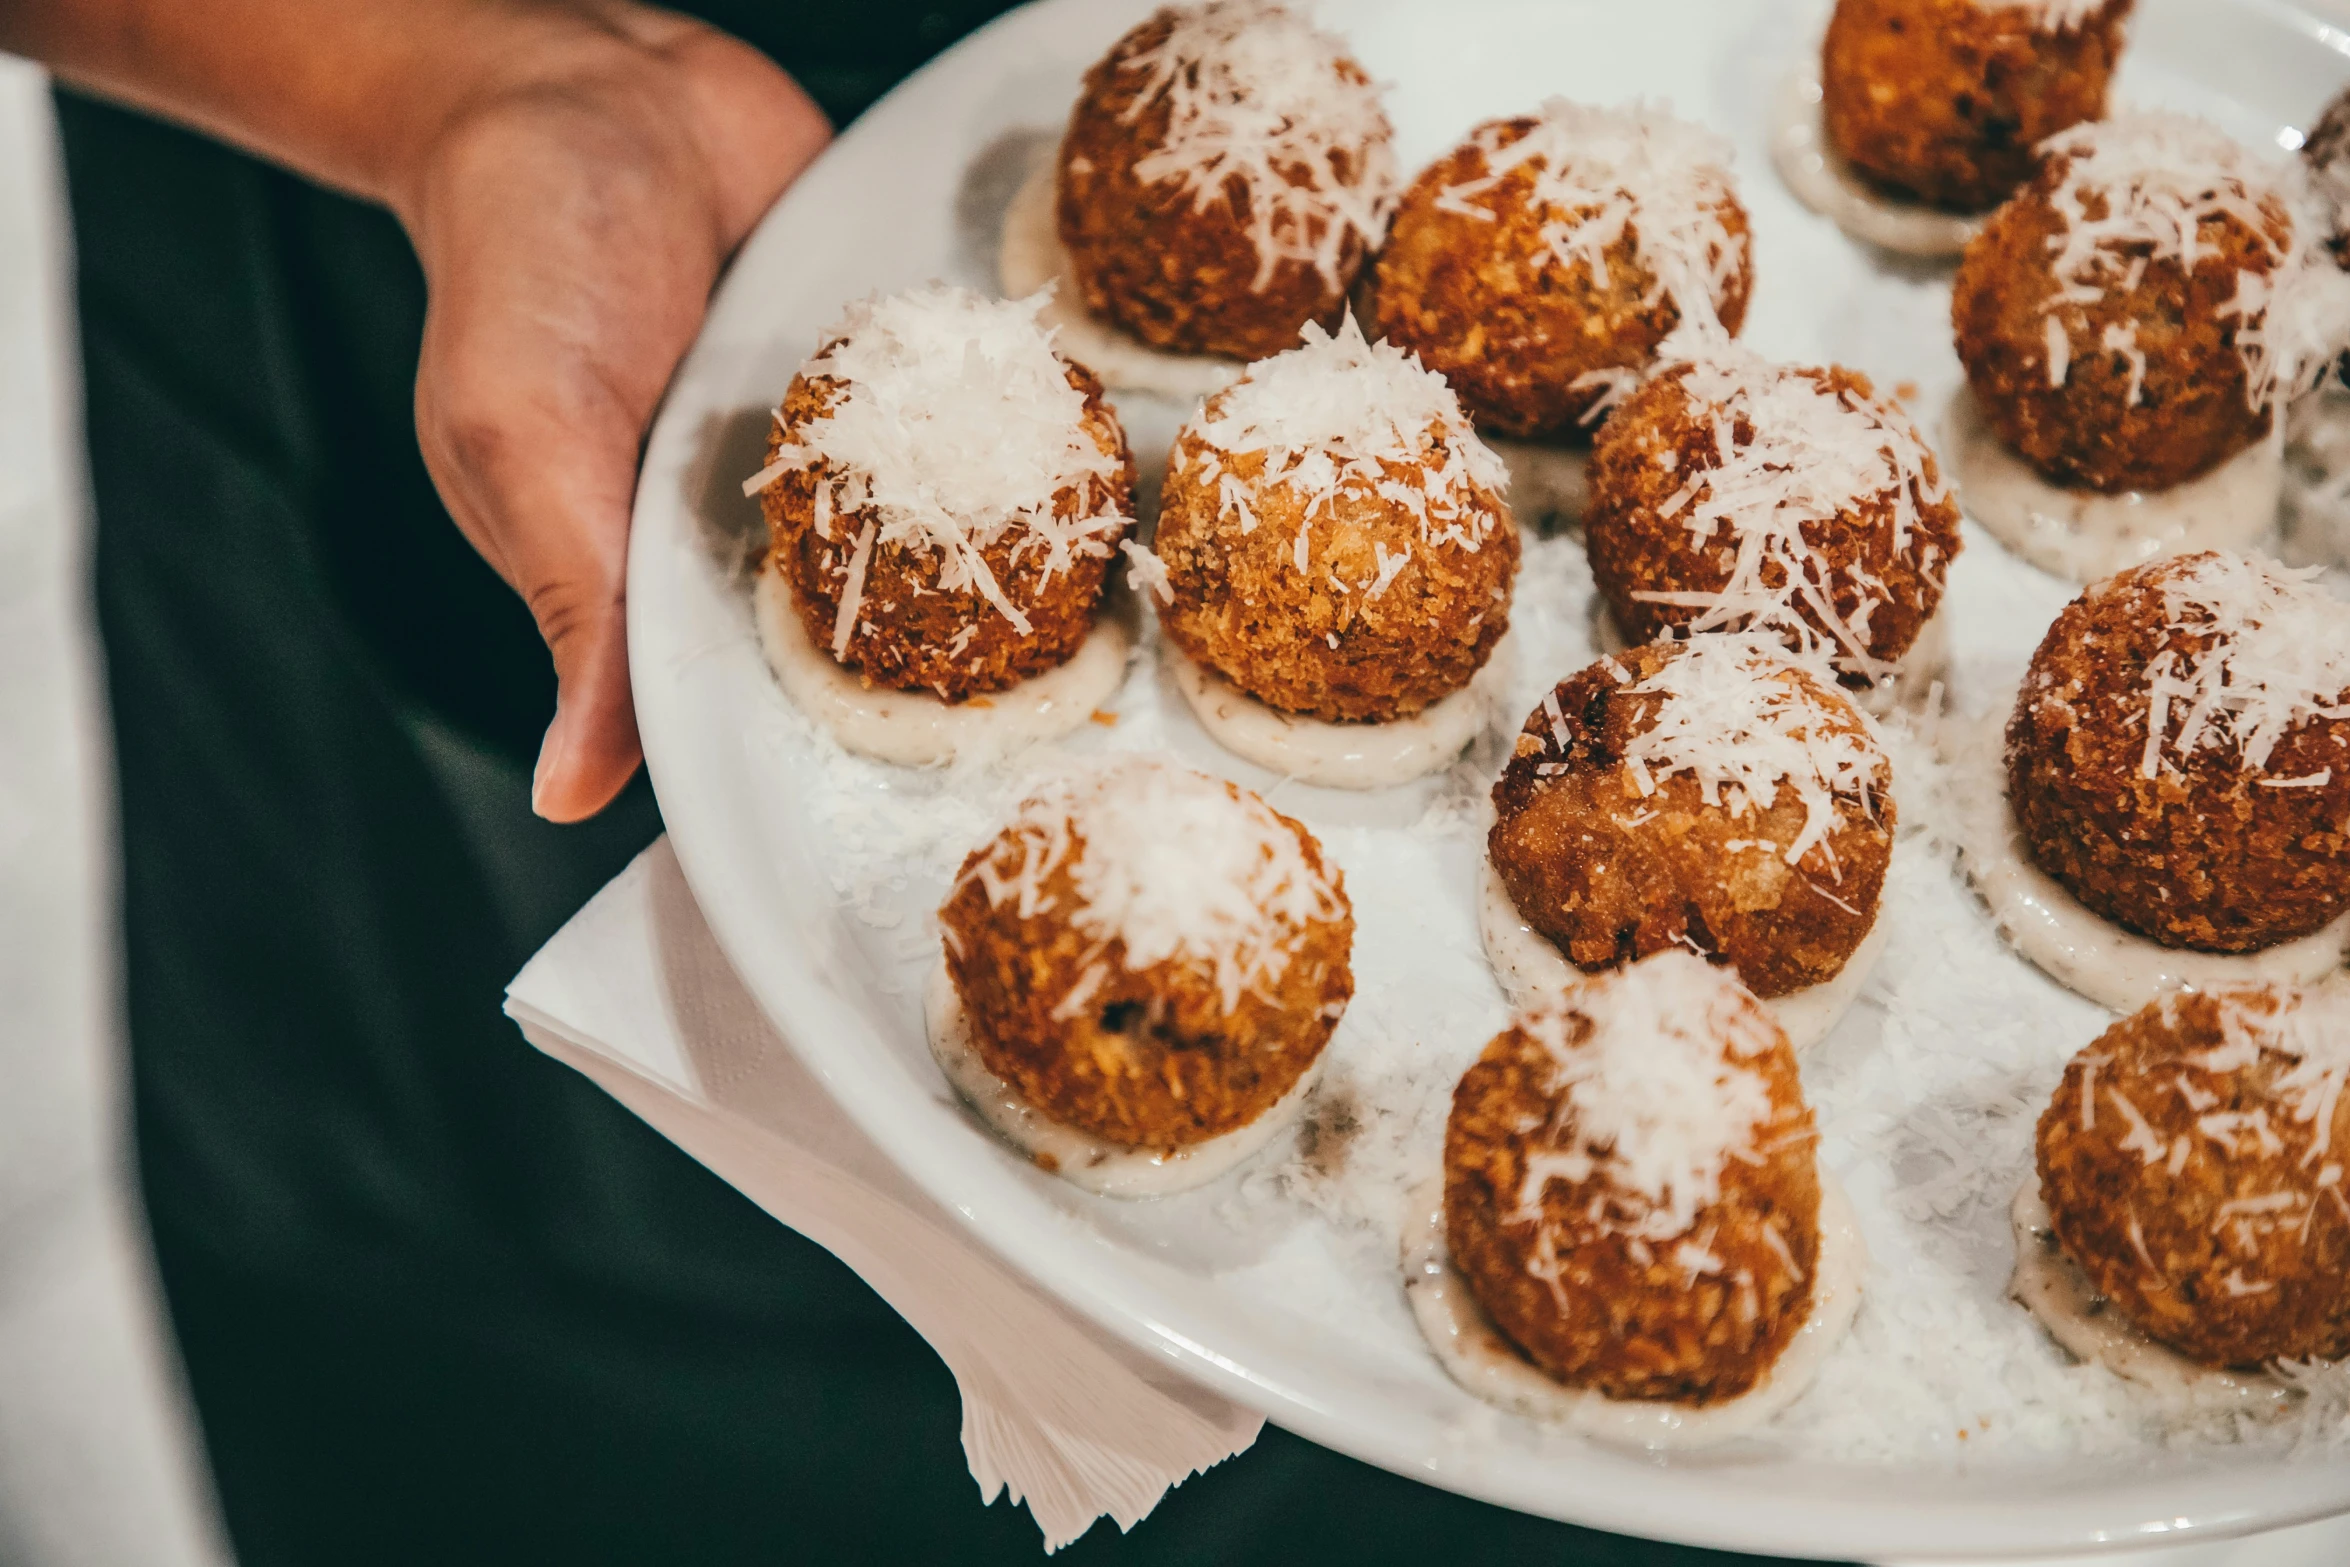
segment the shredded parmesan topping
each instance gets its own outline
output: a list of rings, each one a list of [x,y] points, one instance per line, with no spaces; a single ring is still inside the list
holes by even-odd
[[[1839,804],[1867,813],[1889,780],[1890,765],[1867,720],[1850,702],[1801,670],[1777,641],[1758,634],[1717,634],[1694,637],[1654,674],[1628,688],[1629,693],[1658,698],[1651,724],[1627,744],[1622,761],[1644,797],[1676,775],[1695,780],[1705,801],[1741,816],[1772,807],[1784,787],[1805,807],[1805,828],[1783,852],[1786,863],[1795,864],[1835,828]]]
[[[2190,1069],[2228,1080],[2211,1102],[2229,1101],[2241,1107],[2199,1115],[2195,1129],[2231,1159],[2272,1158],[2288,1150],[2268,1114],[2271,1107],[2305,1131],[2306,1143],[2297,1162],[2311,1177],[2305,1186],[2247,1193],[2240,1182],[2229,1183],[2236,1194],[2217,1209],[2213,1228],[2230,1235],[2241,1251],[2259,1253],[2261,1236],[2283,1226],[2305,1232],[2322,1200],[2330,1200],[2350,1223],[2350,1204],[2343,1197],[2343,1168],[2334,1143],[2343,1118],[2345,1086],[2350,1086],[2350,988],[2337,983],[2296,990],[2253,985],[2212,991],[2221,1042],[2184,1058]],[[2162,1001],[2165,1021],[2177,1026],[2178,996]]]
[[[2317,584],[2319,568],[2294,569],[2234,555],[2204,552],[2156,567],[2169,636],[2205,643],[2200,653],[2166,645],[2148,662],[2146,740],[2138,772],[2150,780],[2167,764],[2176,768],[2203,751],[2233,755],[2240,772],[2262,773],[2275,746],[2292,730],[2313,720],[2350,717],[2350,645],[2344,604]],[[2294,779],[2287,783],[2314,787],[2312,780]]]
[[[1546,1214],[1544,1195],[1554,1179],[1578,1185],[1603,1176],[1605,1188],[1581,1217],[1591,1228],[1659,1247],[1690,1236],[1707,1209],[1720,1202],[1724,1172],[1733,1159],[1756,1164],[1771,1153],[1772,1098],[1757,1059],[1785,1043],[1781,1031],[1731,974],[1675,947],[1616,970],[1582,978],[1515,1019],[1515,1026],[1549,1053],[1557,1108],[1529,1153],[1511,1222],[1539,1225],[1536,1274],[1560,1271],[1558,1226]]]
[[[1260,520],[1250,498],[1284,485],[1301,501],[1306,524],[1343,496],[1369,496],[1412,518],[1419,545],[1477,551],[1503,521],[1498,500],[1508,484],[1507,467],[1476,434],[1447,382],[1395,344],[1368,342],[1351,313],[1335,336],[1308,322],[1301,346],[1257,362],[1239,382],[1210,400],[1187,427],[1178,445],[1179,460],[1208,466],[1200,480],[1216,483],[1221,515],[1237,516],[1242,534],[1252,533]],[[1405,565],[1409,553],[1389,554],[1381,544],[1376,579],[1358,586],[1375,597]],[[1263,475],[1246,483],[1216,462],[1218,456],[1261,455]],[[1308,531],[1301,525],[1292,556],[1297,571],[1309,571]]]
[[[1348,907],[1337,881],[1308,858],[1297,831],[1254,794],[1179,766],[1132,757],[1046,779],[1026,798],[990,850],[971,870],[994,908],[1013,903],[1022,919],[1054,909],[1050,878],[1065,866],[1078,901],[1065,912],[1072,928],[1097,944],[1072,992],[1072,1011],[1103,982],[1112,950],[1130,973],[1170,963],[1211,975],[1228,1013],[1249,993],[1266,994],[1287,970],[1310,925],[1343,919]]]
[[[1098,443],[1085,423],[1086,404],[1037,316],[1048,295],[999,302],[958,287],[934,285],[854,304],[800,374],[830,381],[837,390],[826,414],[799,427],[773,463],[745,485],[754,494],[788,470],[816,469],[815,530],[829,542],[835,519],[854,513],[866,518],[855,543],[836,622],[833,653],[844,657],[861,611],[865,569],[875,547],[905,547],[937,559],[940,590],[977,593],[1025,635],[1031,626],[981,555],[1010,533],[1013,561],[1038,555],[1044,582],[1084,557],[1106,557],[1131,522],[1110,499],[1122,459]]]
[[[1172,12],[1173,28],[1161,42],[1123,61],[1123,69],[1148,76],[1124,117],[1132,123],[1163,99],[1169,108],[1169,126],[1159,147],[1136,163],[1135,176],[1148,183],[1180,183],[1199,211],[1238,195],[1259,263],[1253,286],[1261,291],[1284,261],[1311,266],[1330,289],[1348,285],[1340,266],[1350,238],[1374,250],[1383,236],[1398,184],[1389,126],[1376,86],[1352,74],[1343,42],[1278,4],[1255,0],[1228,1]]]
[[[2236,322],[2235,343],[2246,373],[2248,405],[2257,413],[2328,365],[2350,335],[2350,287],[2325,251],[2323,202],[2300,166],[2269,166],[2204,120],[2169,112],[2144,112],[2076,125],[2041,144],[2045,155],[2061,162],[2061,176],[2048,198],[2064,227],[2050,242],[2055,290],[2041,306],[2049,321],[2051,385],[2064,385],[2066,364],[2098,350],[2121,352],[2131,365],[2131,404],[2143,377],[2143,356],[2112,341],[2112,333],[2091,340],[2080,307],[2101,301],[2109,288],[2134,288],[2151,261],[2172,261],[2189,273],[2222,262],[2222,247],[2203,225],[2232,221],[2269,265],[2236,269],[2236,293],[2220,314]]]
[[[1754,628],[1773,632],[1806,652],[1824,652],[1839,671],[1874,681],[1890,677],[1895,665],[1872,654],[1869,622],[1891,590],[1859,561],[1833,568],[1804,534],[1876,499],[1890,501],[1886,546],[1896,557],[1910,550],[1923,508],[1944,503],[1950,490],[1909,420],[1894,404],[1835,389],[1800,368],[1776,365],[1724,338],[1698,347],[1679,383],[1703,424],[1711,425],[1713,452],[1659,508],[1662,519],[1680,518],[1698,551],[1722,537],[1733,551],[1728,582],[1716,592],[1643,590],[1638,599],[1698,609],[1688,632]],[[1839,574],[1857,600],[1849,614],[1835,605]],[[1948,562],[1921,554],[1919,572],[1931,581]]]
[[[2027,12],[2032,25],[2041,32],[2056,33],[2077,31],[2108,5],[2108,0],[1974,0],[1978,7],[1985,10],[2010,10]]]
[[[1644,304],[1670,300],[1686,322],[1718,325],[1717,309],[1738,273],[1742,252],[1723,219],[1723,207],[1732,200],[1728,141],[1653,104],[1598,108],[1555,97],[1545,102],[1531,129],[1513,141],[1510,121],[1488,123],[1472,133],[1486,172],[1476,179],[1447,187],[1436,197],[1437,208],[1491,220],[1493,212],[1476,202],[1520,168],[1530,171],[1545,244],[1560,269],[1587,268],[1595,286],[1608,286],[1608,251],[1630,235],[1634,254],[1652,279]]]

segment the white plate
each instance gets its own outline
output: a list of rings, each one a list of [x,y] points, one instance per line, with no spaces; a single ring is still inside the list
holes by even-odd
[[[1665,1461],[1543,1436],[1472,1401],[1444,1376],[1413,1330],[1394,1271],[1364,1273],[1310,1207],[1235,1179],[1194,1196],[1138,1206],[1092,1198],[1022,1163],[956,1104],[923,1045],[918,1002],[943,854],[987,825],[975,797],[932,776],[867,771],[847,796],[762,666],[739,565],[756,516],[737,487],[759,465],[768,409],[845,300],[938,277],[990,288],[995,221],[1037,137],[1054,135],[1083,68],[1148,8],[1144,0],[1052,0],[996,23],[926,68],[856,124],[768,217],[734,267],[655,427],[638,493],[629,585],[633,669],[645,747],[678,854],[717,935],[748,984],[852,1118],[985,1242],[1072,1306],[1184,1372],[1310,1438],[1431,1484],[1589,1526],[1734,1549],[1842,1557],[1992,1556],[2219,1535],[2350,1510],[2350,1468],[2206,1446],[2041,1462],[1955,1442],[1903,1464],[1821,1460],[1763,1442]],[[1766,109],[1779,78],[1815,37],[1816,16],[1764,0],[1553,0],[1436,6],[1369,0],[1327,12],[1391,93],[1403,164],[1414,169],[1479,119],[1562,93],[1603,101],[1656,95],[1732,136],[1756,238],[1758,283],[1747,338],[1775,356],[1846,362],[1911,395],[1927,431],[1959,375],[1948,345],[1946,274],[1869,257],[1783,192],[1765,155]],[[1332,1052],[1423,1052],[1417,1136],[1501,1012],[1475,951],[1476,836],[1461,829],[1472,796],[1458,779],[1388,798],[1284,791],[1345,864],[1363,919],[1358,1000]],[[2004,954],[1961,890],[1913,849],[1878,992],[1805,1068],[1826,1121],[1826,1148],[1885,1256],[1889,1134],[1843,1101],[1891,1018],[1986,1017],[1979,1067],[2041,1085],[2104,1019]],[[2350,73],[2342,36],[2271,0],[2143,0],[2121,93],[2207,112],[2240,137],[2265,142],[2307,119]],[[1977,706],[2011,685],[2041,628],[2074,590],[2011,561],[1973,530],[1953,583],[1953,689]],[[1586,659],[1587,572],[1558,542],[1529,552],[1519,625],[1550,661],[1519,697]],[[2016,1355],[2047,1355],[2009,1320],[1998,1239],[2017,1170],[2005,1170],[1964,1285]],[[1261,787],[1271,780],[1217,752],[1183,718],[1157,675],[1131,678],[1123,708],[1194,761]],[[1148,473],[1185,410],[1129,400],[1121,410]],[[898,884],[839,858],[875,822],[895,823]],[[1955,1339],[1902,1346],[1925,1361],[1986,1353]],[[908,834],[907,795],[932,798],[935,828]],[[1450,831],[1399,833],[1433,797]],[[1921,1102],[1912,1131],[1946,1112]]]

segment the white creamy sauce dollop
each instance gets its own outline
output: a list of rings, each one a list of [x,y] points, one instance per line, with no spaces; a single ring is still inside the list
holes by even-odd
[[[1052,1120],[1043,1110],[986,1065],[972,1039],[969,1018],[943,962],[934,971],[924,997],[926,1033],[932,1055],[961,1099],[1000,1136],[1040,1165],[1083,1190],[1118,1199],[1144,1199],[1190,1190],[1214,1181],[1264,1150],[1296,1124],[1320,1077],[1327,1048],[1288,1092],[1255,1120],[1231,1132],[1168,1152],[1122,1146]]]
[[[2202,550],[2244,552],[2277,529],[2283,492],[2283,438],[2280,430],[2207,472],[2167,490],[2110,494],[2053,485],[1998,439],[1969,388],[1960,387],[1945,418],[1943,445],[1948,470],[1963,509],[2019,558],[2061,577],[2088,583],[2158,558]]]
[[[1789,77],[1774,102],[1770,131],[1773,161],[1786,185],[1806,206],[1837,223],[1848,235],[1892,251],[1929,258],[1958,256],[1988,215],[1953,214],[1923,204],[1903,202],[1883,194],[1862,180],[1827,142],[1823,121],[1823,92],[1815,66],[1804,66]]]
[[[865,685],[859,676],[809,640],[782,572],[770,566],[758,571],[753,588],[754,620],[766,661],[787,696],[846,750],[899,765],[926,766],[974,755],[996,755],[1072,733],[1114,697],[1122,684],[1135,638],[1131,600],[1118,588],[1107,595],[1091,633],[1068,661],[1003,691],[952,705],[928,690],[904,691]]]
[[[1175,354],[1151,348],[1126,331],[1091,315],[1058,234],[1056,210],[1057,145],[1046,145],[1006,210],[997,259],[998,281],[1006,297],[1020,300],[1051,284],[1055,294],[1039,314],[1039,321],[1056,330],[1055,347],[1066,357],[1093,371],[1109,388],[1161,395],[1181,401],[1206,398],[1240,377],[1242,362],[1213,356]]]
[[[1500,693],[1506,688],[1511,641],[1505,636],[1469,684],[1410,716],[1382,722],[1336,722],[1283,712],[1255,699],[1167,642],[1164,655],[1179,690],[1207,735],[1233,754],[1297,781],[1332,788],[1370,790],[1409,782],[1448,767],[1493,720]]]
[[[1481,866],[1479,921],[1484,947],[1499,984],[1513,1006],[1523,1007],[1537,994],[1554,993],[1581,974],[1549,938],[1531,926],[1517,909],[1500,875],[1488,859]],[[1757,998],[1774,1015],[1795,1050],[1803,1052],[1825,1039],[1850,1008],[1867,981],[1886,942],[1886,924],[1881,914],[1836,977],[1777,998]]]
[[[1404,1289],[1419,1327],[1446,1372],[1467,1392],[1502,1409],[1597,1440],[1654,1450],[1693,1449],[1716,1445],[1753,1433],[1791,1405],[1808,1387],[1853,1320],[1869,1260],[1854,1213],[1840,1186],[1823,1171],[1820,1180],[1820,1243],[1810,1316],[1759,1385],[1738,1397],[1702,1407],[1652,1400],[1621,1400],[1561,1383],[1528,1361],[1496,1329],[1449,1258],[1445,1240],[1440,1187],[1432,1185],[1416,1198],[1404,1231]]]
[[[2031,860],[2008,800],[2004,751],[2005,709],[1972,725],[1954,724],[1945,748],[1961,830],[1961,858],[1997,927],[2019,954],[2076,992],[2117,1012],[2130,1013],[2166,991],[2266,982],[2296,985],[2317,981],[2341,967],[2350,937],[2350,913],[2307,936],[2249,954],[2222,954],[2170,948],[2114,924],[2089,910]]]

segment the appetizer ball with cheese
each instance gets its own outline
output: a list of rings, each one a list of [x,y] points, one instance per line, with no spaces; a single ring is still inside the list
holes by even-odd
[[[1316,1064],[1351,996],[1353,917],[1340,875],[1305,828],[1234,785],[1165,763],[1130,758],[1041,783],[993,840],[970,855],[940,913],[947,969],[983,1064],[1049,1119],[1121,1147],[1173,1151],[1236,1131],[1280,1103]]]
[[[1239,382],[1209,400],[1176,440],[1153,546],[1162,569],[1160,623],[1180,653],[1282,713],[1340,722],[1383,722],[1414,714],[1470,683],[1506,631],[1519,551],[1518,533],[1503,498],[1507,473],[1477,436],[1445,381],[1391,343],[1368,343],[1351,317],[1334,338],[1310,326],[1303,345],[1253,365]]]
[[[2204,474],[2262,440],[2305,367],[2331,358],[2323,339],[2338,329],[2313,311],[2302,236],[2274,171],[2204,121],[2170,113],[2138,113],[2076,127],[2046,142],[2041,172],[1968,245],[1954,284],[1952,306],[1957,347],[1975,403],[1998,440],[2052,484],[2105,493],[2167,489]]]
[[[1546,102],[1540,114],[1490,122],[1420,175],[1401,200],[1373,273],[1377,330],[1447,378],[1483,429],[1508,435],[1553,438],[1579,432],[1625,375],[1648,367],[1666,336],[1685,325],[1737,332],[1754,283],[1749,225],[1726,170],[1731,150],[1720,138],[1654,107],[1596,108],[1560,100]]]
[[[1563,680],[1529,718],[1493,795],[1497,818],[1488,838],[1491,863],[1520,916],[1579,968],[1594,973],[1663,951],[1691,949],[1732,967],[1758,997],[1780,997],[1834,980],[1869,935],[1877,917],[1896,824],[1889,763],[1869,724],[1843,693],[1794,662],[1766,636],[1720,634],[1634,648]]]
[[[1396,182],[1389,125],[1376,86],[1335,38],[1283,6],[1250,0],[1162,10],[1124,36],[1088,74],[1059,151],[1056,225],[1087,309],[1157,349],[1250,359],[1290,347],[1307,321],[1335,329],[1354,279],[1383,234]]]
[[[2092,912],[2165,946],[2221,953],[2248,953],[2313,933],[2350,909],[2350,614],[2312,575],[2237,556],[2206,553],[2163,560],[2094,585],[2057,617],[2034,655],[2005,734],[2008,798],[2029,857]]]
[[[2133,0],[1838,0],[1826,34],[1821,60],[1822,120],[1827,143],[1848,166],[1890,197],[1967,213],[1992,208],[2033,176],[2040,142],[2080,122],[2101,119]]]
[[[2209,1367],[2254,1367],[2279,1360],[2336,1359],[2350,1353],[2350,1213],[2342,1187],[2350,1144],[2350,992],[2335,984],[2308,991],[2264,986],[2168,995],[2115,1024],[2072,1061],[2038,1125],[2037,1162],[2041,1192],[2060,1245],[2101,1296],[2146,1335]]]
[[[755,477],[770,535],[768,568],[782,574],[808,641],[871,686],[930,691],[951,704],[1005,689],[1071,659],[1095,625],[1109,567],[1132,524],[1134,467],[1120,424],[1092,373],[1054,353],[1050,334],[1036,323],[1039,300],[993,301],[959,288],[931,286],[854,305],[794,378],[775,419],[766,471]]]
[[[1822,1249],[1816,1136],[1792,1051],[1775,1021],[1731,975],[1670,948],[1626,968],[1579,982],[1516,1017],[1457,1085],[1445,1134],[1443,1212],[1450,1258],[1494,1326],[1533,1364],[1560,1382],[1620,1399],[1708,1404],[1736,1397],[1762,1383],[1810,1316]]]
[[[1730,629],[1770,631],[1798,649],[1824,651],[1846,682],[1863,687],[1888,682],[1911,653],[1940,606],[1947,571],[1960,546],[1959,511],[1936,461],[1905,414],[1854,371],[1781,366],[1724,343],[1658,373],[1609,419],[1595,447],[1586,535],[1595,582],[1627,640]]]

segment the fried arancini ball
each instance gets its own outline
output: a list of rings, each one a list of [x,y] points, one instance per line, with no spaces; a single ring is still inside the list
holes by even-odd
[[[2102,117],[2133,0],[2110,0],[2090,8],[2069,26],[2042,3],[1993,4],[1980,0],[1837,0],[1822,52],[1822,116],[1827,143],[1864,179],[1897,197],[1963,213],[1991,208],[2029,180],[2037,167],[2037,144],[2073,124]]]
[[[1604,970],[1661,951],[1690,946],[1732,966],[1757,996],[1779,997],[1835,978],[1874,926],[1896,826],[1889,764],[1850,701],[1753,638],[1703,636],[1681,644],[1649,644],[1603,660],[1562,682],[1529,718],[1492,796],[1498,817],[1487,838],[1492,864],[1522,917],[1584,971]],[[1776,765],[1806,776],[1768,780]]]
[[[1960,548],[1959,512],[1933,455],[1898,406],[1879,400],[1866,376],[1841,368],[1780,367],[1740,352],[1673,367],[1652,378],[1608,421],[1595,448],[1585,533],[1595,582],[1627,640],[1644,641],[1671,630],[1770,629],[1795,646],[1824,646],[1849,684],[1879,681],[1912,648],[1939,606],[1949,564]]]
[[[1618,972],[1585,981],[1514,1020],[1456,1086],[1445,1136],[1444,1218],[1450,1258],[1495,1326],[1535,1365],[1561,1382],[1616,1398],[1711,1404],[1756,1388],[1810,1316],[1820,1248],[1816,1139],[1792,1050],[1777,1024],[1731,977],[1671,949]]]
[[[1243,3],[1163,10],[1127,34],[1088,73],[1059,151],[1056,225],[1088,310],[1158,349],[1252,359],[1292,346],[1305,322],[1336,328],[1349,291],[1381,233],[1396,181],[1388,126],[1375,85],[1337,41],[1279,6]]]
[[[2350,1159],[2350,1007],[2336,988],[2302,992],[2261,987],[2208,993],[2174,992],[2116,1023],[2071,1062],[2037,1129],[2037,1165],[2041,1189],[2060,1245],[2101,1294],[2147,1335],[2208,1366],[2246,1368],[2283,1359],[2338,1359],[2350,1353],[2350,1215],[2340,1174]]]
[[[2169,116],[2137,115],[2079,127],[2052,143],[2042,171],[1968,242],[1952,289],[1957,351],[1982,414],[1999,439],[2053,483],[2108,493],[2169,488],[2210,470],[2263,438],[2271,428],[2275,388],[2255,382],[2243,335],[2265,324],[2265,306],[2242,311],[2239,299],[2269,296],[2292,245],[2292,217],[2234,145],[2199,123]],[[2193,214],[2193,265],[2178,246],[2180,208]]]
[[[1168,1151],[1228,1133],[1256,1119],[1292,1089],[1321,1055],[1352,993],[1352,914],[1340,875],[1305,828],[1234,785],[1170,765],[1132,759],[1038,787],[999,836],[970,855],[940,913],[948,969],[982,1061],[1052,1119],[1123,1146]]]
[[[1503,497],[1507,471],[1479,439],[1444,382],[1391,344],[1368,344],[1351,318],[1334,339],[1309,328],[1305,345],[1254,366],[1241,381],[1210,399],[1179,436],[1165,482],[1154,548],[1167,576],[1160,623],[1182,653],[1271,707],[1333,721],[1386,721],[1415,713],[1469,684],[1506,631],[1521,546]]]
[[[1092,630],[1115,547],[1131,527],[1135,466],[1120,424],[1094,374],[1053,354],[1031,303],[982,301],[959,290],[926,289],[863,306],[790,383],[769,439],[769,463],[790,460],[760,494],[770,538],[769,565],[785,573],[806,636],[873,687],[931,690],[950,703],[1001,690],[1068,661]],[[966,358],[998,376],[992,389],[971,383]],[[843,422],[848,403],[861,400],[857,418]]]
[[[2238,557],[2206,553],[2156,562],[2094,584],[2057,616],[2032,659],[2006,732],[2007,795],[2030,858],[2094,913],[2167,946],[2217,952],[2250,952],[2317,931],[2350,907],[2350,660],[2341,603],[2305,579]],[[2149,755],[2149,718],[2160,690],[2162,743]]]
[[[1709,135],[1656,110],[1590,109],[1557,100],[1542,114],[1491,122],[1427,169],[1405,190],[1374,268],[1371,304],[1379,334],[1412,350],[1451,383],[1481,428],[1508,436],[1555,438],[1579,435],[1608,391],[1607,372],[1642,370],[1695,303],[1732,336],[1742,324],[1753,284],[1750,227],[1723,167],[1728,152]]]

